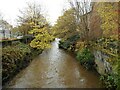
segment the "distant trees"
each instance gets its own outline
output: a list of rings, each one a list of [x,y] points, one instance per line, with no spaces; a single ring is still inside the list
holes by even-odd
[[[30,46],[34,48],[41,49],[49,48],[50,47],[50,43],[53,39],[54,38],[51,32],[51,28],[50,30],[51,27],[46,19],[42,13],[41,8],[41,6],[39,4],[35,3],[27,3],[27,7],[25,9],[21,10],[20,11],[21,15],[17,17],[19,18],[16,20],[18,21],[18,25],[20,26],[18,26],[13,29],[13,31],[18,33],[19,34],[24,35],[22,36],[30,34],[31,35],[35,38],[31,41]]]
[[[30,25],[26,24],[21,24],[21,25],[14,27],[12,30],[13,33],[18,36],[20,35],[24,35],[23,36],[28,34],[28,32],[31,28]]]
[[[28,2],[27,7],[25,10],[26,11],[20,11],[22,15],[21,17],[20,15],[18,21],[20,22],[20,26],[18,26],[20,32],[24,34],[24,35],[28,34],[32,34],[34,37],[35,38],[31,41],[30,46],[34,48],[41,49],[49,48],[50,47],[50,43],[53,39],[53,37],[50,32],[50,26],[46,19],[43,15],[41,10],[41,6],[35,3],[29,4]]]
[[[89,13],[92,7],[91,5],[92,5],[90,2],[90,0],[81,0],[83,1],[77,0],[74,1],[72,0],[69,1],[71,7],[74,8],[75,12],[76,19],[77,25],[77,31],[78,29],[81,37],[82,39],[83,37],[85,41],[86,40],[88,39],[89,25]]]
[[[33,3],[27,3],[27,7],[22,10],[19,10],[21,14],[22,15],[18,16],[17,22],[18,20],[18,27],[15,29],[18,31],[23,35],[25,35],[30,34],[28,32],[33,28],[32,25],[34,23],[38,23],[42,21],[43,23],[45,21],[41,12],[41,8],[39,4]]]
[[[66,39],[72,35],[74,35],[76,32],[77,34],[76,29],[76,21],[75,12],[73,8],[71,8],[67,10],[63,13],[63,15],[58,18],[57,22],[54,26],[53,28],[52,28],[55,33],[56,36],[63,39]]]

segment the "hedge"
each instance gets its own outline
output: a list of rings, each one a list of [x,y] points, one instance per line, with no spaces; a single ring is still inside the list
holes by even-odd
[[[16,43],[16,45],[8,46],[7,46],[2,49],[2,82],[3,84],[8,81],[22,69],[27,66],[34,56],[36,54],[37,55],[43,51],[41,50],[36,50],[30,47],[29,45],[25,44],[18,42],[20,43]],[[34,54],[34,52],[35,52],[37,53]]]

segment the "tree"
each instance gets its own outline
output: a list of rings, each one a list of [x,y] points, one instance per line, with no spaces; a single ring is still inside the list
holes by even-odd
[[[75,14],[74,9],[71,8],[67,10],[63,13],[63,15],[58,18],[57,23],[58,24],[55,24],[53,28],[52,28],[54,32],[55,30],[55,35],[60,38],[65,39],[66,39],[72,35],[74,35],[76,32],[77,34],[76,29],[76,25]]]
[[[28,35],[28,32],[31,28],[32,30],[31,25],[27,24],[21,24],[21,25],[14,27],[12,30],[13,33],[19,35],[24,35],[22,36]]]
[[[44,23],[44,24],[42,27],[40,23],[42,23],[41,21],[39,24],[35,24],[34,22],[34,26],[32,27],[34,27],[29,33],[34,35],[36,37],[31,41],[30,45],[31,47],[39,49],[43,49],[50,48],[50,44],[54,37],[49,33],[50,30],[48,29],[50,29],[48,24]]]
[[[31,30],[33,27],[32,28],[34,22],[35,23],[43,22],[46,21],[42,19],[44,19],[42,14],[41,11],[41,6],[39,4],[33,3],[27,3],[27,7],[25,8],[23,9],[25,10],[19,10],[21,14],[20,17],[19,15],[17,20],[19,24],[18,28],[18,32],[19,30],[23,35],[27,35],[30,29]]]
[[[89,37],[88,38],[89,26],[89,20],[88,22],[89,18],[89,13],[91,9],[91,5],[92,5],[90,2],[90,0],[85,0],[79,1],[81,0],[74,0],[76,1],[69,0],[70,5],[73,9],[74,7],[76,18],[77,26],[77,30],[79,30],[81,38],[83,38],[87,41]]]
[[[109,74],[108,77],[111,76],[113,81],[111,83],[110,80],[112,79],[109,79],[105,80],[109,83],[106,83],[108,85],[109,84],[110,87],[115,87],[116,89],[117,90],[119,90],[120,88],[120,64],[119,49],[119,36],[118,38],[119,32],[118,33],[119,28],[118,26],[120,23],[118,14],[119,12],[119,8],[117,4],[119,3],[117,2],[118,3],[114,2],[99,2],[98,5],[97,11],[101,19],[101,28],[103,32],[103,37],[107,38],[105,37],[112,39],[110,40],[115,40],[118,47],[116,48],[118,49],[116,53],[115,52],[116,57],[111,58],[110,57],[108,62],[112,65],[112,67],[113,72],[110,76]],[[104,42],[105,44],[109,43],[106,39]],[[112,51],[115,51],[114,47],[111,48],[113,48]],[[112,44],[115,44],[113,43],[115,42],[111,41]],[[114,86],[113,86],[114,82],[115,84]],[[115,86],[116,84],[116,87]]]
[[[118,3],[106,2],[99,2],[99,4],[97,5],[99,5],[97,9],[97,11],[101,18],[101,23],[102,21],[101,26],[101,28],[103,31],[104,36],[108,36],[113,37],[117,39],[118,37],[118,35],[113,33],[116,32],[117,32],[118,26],[118,22],[119,24],[118,19],[118,12],[114,11],[119,9],[117,8],[116,4]]]
[[[26,8],[22,11],[20,11],[21,15],[21,17],[20,15],[18,21],[20,25],[18,28],[20,32],[24,35],[28,34],[32,34],[34,37],[35,38],[31,41],[30,46],[34,48],[41,49],[49,48],[50,47],[50,43],[53,39],[53,37],[50,33],[51,29],[50,31],[50,26],[43,14],[42,15],[41,6],[39,4],[35,3],[27,3],[27,8]]]

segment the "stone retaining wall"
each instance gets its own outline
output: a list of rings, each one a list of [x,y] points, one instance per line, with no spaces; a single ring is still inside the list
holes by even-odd
[[[108,60],[109,56],[104,54],[102,51],[98,50],[94,50],[93,53],[95,58],[95,62],[97,66],[96,67],[96,68],[98,72],[98,73],[103,75],[107,73],[112,73],[112,67],[108,61],[107,63],[107,58]]]

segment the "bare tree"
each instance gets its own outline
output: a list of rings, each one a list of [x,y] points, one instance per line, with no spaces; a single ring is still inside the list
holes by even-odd
[[[19,16],[18,17],[18,22],[23,24],[24,23],[28,22],[35,21],[35,19],[37,19],[41,17],[42,15],[41,11],[41,7],[38,3],[37,5],[34,1],[34,3],[27,3],[27,7],[22,10],[20,10],[18,11],[22,14]],[[33,19],[34,17],[34,21]]]
[[[39,25],[39,27],[43,27],[43,23],[44,25],[46,23],[46,19],[44,17],[42,13],[41,5],[38,4],[34,2],[35,3],[27,3],[27,7],[22,10],[19,10],[19,11],[21,15],[19,17],[18,15],[18,20],[17,20],[19,25],[18,29],[23,35],[27,35],[30,29],[31,31],[34,25],[32,24]]]
[[[74,15],[76,15],[77,29],[78,30],[80,31],[81,38],[85,38],[83,39],[88,40],[89,25],[89,14],[91,10],[91,4],[90,0],[80,0],[82,1],[78,0],[73,0],[75,1],[70,0],[69,2],[71,7],[75,9],[76,14]]]

